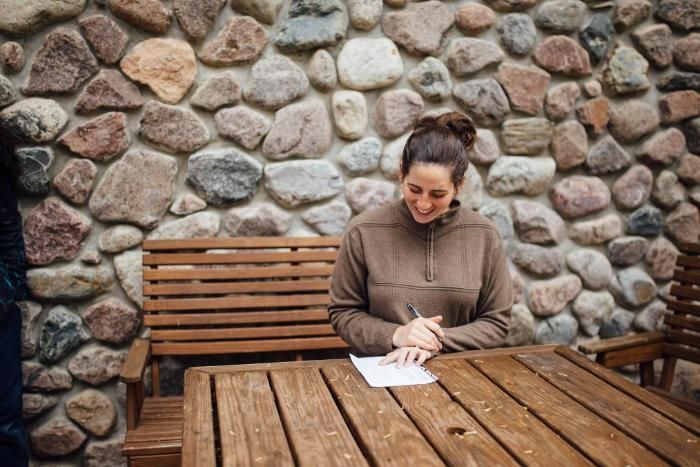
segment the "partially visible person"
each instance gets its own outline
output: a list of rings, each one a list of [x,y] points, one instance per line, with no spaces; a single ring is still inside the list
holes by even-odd
[[[18,178],[18,168],[15,156],[15,139],[11,131],[0,125],[0,465],[11,467],[28,466],[28,451],[22,413],[21,318],[21,311],[16,302],[27,298],[26,277],[26,262],[22,230],[22,222],[17,206],[17,201],[14,187]]]
[[[502,239],[492,222],[460,204],[457,196],[464,184],[469,150],[475,142],[476,131],[470,119],[461,113],[453,112],[434,117],[425,117],[418,121],[404,148],[400,168],[400,180],[403,199],[361,214],[351,221],[345,232],[334,271],[330,293],[329,317],[334,329],[350,346],[353,353],[364,356],[386,355],[381,364],[395,363],[399,366],[412,363],[420,364],[438,353],[499,347],[504,343],[508,330],[513,300],[511,282]]]

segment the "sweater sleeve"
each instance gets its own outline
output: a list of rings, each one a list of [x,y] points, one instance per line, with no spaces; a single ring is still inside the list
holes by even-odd
[[[393,350],[392,342],[393,334],[400,324],[392,323],[370,314],[367,283],[368,279],[368,273],[363,250],[361,232],[357,229],[350,228],[345,234],[341,244],[333,274],[330,292],[331,301],[328,308],[330,321],[337,334],[350,345],[352,352],[364,356],[383,355]]]
[[[495,348],[503,345],[509,328],[511,310],[513,299],[511,279],[506,260],[506,255],[502,239],[497,235],[491,252],[490,269],[487,274],[477,304],[476,318],[473,322],[463,325],[444,329],[446,337],[443,351],[454,352],[469,350]]]

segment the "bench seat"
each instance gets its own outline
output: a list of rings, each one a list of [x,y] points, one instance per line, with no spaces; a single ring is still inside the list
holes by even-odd
[[[180,453],[182,446],[183,407],[183,396],[169,397],[145,398],[141,410],[139,424],[135,429],[127,431],[123,447],[123,453],[130,458],[130,465],[148,465],[139,463],[139,459],[146,461],[155,457],[159,459],[158,465],[180,465]]]

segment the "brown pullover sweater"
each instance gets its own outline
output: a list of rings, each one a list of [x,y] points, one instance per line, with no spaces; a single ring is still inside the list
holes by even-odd
[[[353,353],[359,355],[383,355],[393,350],[392,337],[396,329],[414,318],[405,306],[411,302],[426,318],[442,314],[445,336],[443,352],[499,347],[503,344],[508,330],[512,297],[511,281],[502,240],[494,225],[487,219],[454,201],[447,212],[429,224],[416,223],[403,199],[383,207],[363,213],[352,220],[345,232],[334,271],[330,292],[331,302],[328,308],[331,323],[336,331],[350,346]]]

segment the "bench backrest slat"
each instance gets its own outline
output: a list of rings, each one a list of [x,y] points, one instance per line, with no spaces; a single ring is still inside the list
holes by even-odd
[[[675,356],[684,355],[680,357],[700,364],[700,304],[696,303],[700,300],[700,250],[700,244],[681,244],[680,248],[685,254],[680,254],[677,258],[670,294],[673,298],[667,301],[667,311],[663,321],[666,336],[665,353]]]

